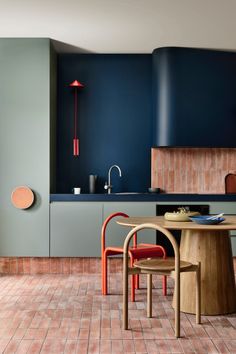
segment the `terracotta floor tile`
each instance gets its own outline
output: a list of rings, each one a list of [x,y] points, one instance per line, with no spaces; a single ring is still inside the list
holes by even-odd
[[[82,329],[84,328],[80,329],[79,334],[79,339],[81,340],[90,338],[89,337],[89,329]]]
[[[65,345],[64,354],[72,354],[76,353],[77,343],[78,345],[78,340],[74,340],[68,339],[67,340]]]
[[[123,349],[124,353],[129,353],[133,352],[131,353],[135,352],[134,347],[134,342],[131,340],[123,340]]]
[[[110,354],[112,351],[111,345],[111,341],[109,340],[101,340],[100,343],[100,353],[103,354]]]
[[[23,338],[19,344],[19,345],[16,351],[15,352],[15,353],[20,354],[24,354],[28,352],[28,350],[32,343],[32,340],[24,340]]]
[[[43,340],[33,340],[31,343],[27,352],[29,354],[37,354],[41,352],[41,349],[43,344]]]
[[[99,340],[91,339],[90,338],[88,345],[88,354],[95,354],[100,353],[100,342]]]
[[[2,330],[1,331],[0,338],[3,339],[11,339],[14,335],[16,331],[16,329],[14,328],[7,328]]]
[[[174,313],[172,306],[173,282],[168,281],[168,297],[163,297],[162,292],[160,278],[154,279],[153,313],[154,317],[149,320],[146,316],[146,288],[145,279],[141,278],[141,289],[137,291],[137,301],[129,305],[129,331],[122,330],[122,275],[113,273],[111,283],[112,295],[104,297],[100,295],[100,275],[59,274],[41,275],[6,275],[0,278],[0,352],[11,353],[71,354],[75,353],[84,354],[153,354],[182,353],[189,354],[228,353],[236,353],[236,315],[214,316],[202,316],[202,325],[195,325],[195,316],[181,313],[181,339],[176,339],[174,335]],[[60,262],[54,262],[52,271],[56,271],[56,266],[60,266]]]
[[[110,339],[111,337],[111,329],[109,328],[101,328],[101,339]]]
[[[46,337],[47,331],[47,329],[30,329],[32,328],[28,329],[26,333],[25,334],[24,339],[40,340],[41,338],[42,340]]]
[[[43,344],[41,349],[41,353],[45,354],[50,353],[55,353],[54,350],[54,342],[56,342],[52,339],[46,339]]]
[[[234,340],[224,340],[225,343],[231,354],[232,351],[232,353],[236,353],[236,339]]]
[[[111,331],[111,339],[122,339],[122,333],[121,329],[117,327],[118,328],[112,328]]]
[[[155,354],[159,353],[158,349],[158,345],[156,341],[154,340],[145,340],[145,344],[147,349],[147,353],[151,354]]]
[[[11,354],[16,352],[18,347],[20,343],[20,340],[11,340],[6,347],[4,351],[4,354]]]
[[[88,346],[88,341],[86,340],[79,340],[77,344],[76,353],[79,354],[87,354]]]
[[[134,342],[135,352],[142,353],[146,352],[146,348],[145,341],[143,340],[135,340]]]
[[[17,340],[17,339],[21,340],[24,336],[27,330],[26,328],[20,328],[16,329],[16,330],[14,334],[13,339]]]
[[[122,340],[113,340],[111,341],[112,345],[112,354],[119,354],[124,352],[123,349],[123,344]]]
[[[10,341],[9,339],[0,339],[0,351],[2,354]]]
[[[178,341],[181,347],[183,353],[189,353],[187,354],[195,353],[192,342],[187,338],[181,337],[183,338],[179,338]]]
[[[73,327],[69,328],[69,330],[67,334],[67,338],[73,340],[74,340],[78,339],[79,333],[79,327],[77,326],[78,327]]]
[[[168,339],[166,340],[167,346],[171,348],[171,353],[184,353],[184,352],[181,345],[180,345],[179,341],[175,339],[173,340]]]

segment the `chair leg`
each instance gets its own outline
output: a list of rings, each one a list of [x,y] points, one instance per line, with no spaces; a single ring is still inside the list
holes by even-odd
[[[166,296],[167,294],[167,276],[163,276],[162,284],[163,290],[163,295]]]
[[[198,267],[196,271],[196,323],[199,324],[201,323],[201,264],[202,263],[198,262]]]
[[[152,274],[147,274],[147,317],[150,318],[152,317]]]
[[[176,300],[175,307],[175,334],[176,338],[179,338],[180,336],[180,273],[178,276],[176,273],[175,280],[175,302]],[[177,273],[177,271],[174,272]]]
[[[136,274],[135,277],[135,289],[139,289],[140,285],[139,284],[139,274]]]
[[[123,329],[126,330],[128,329],[128,261],[127,261],[124,256],[123,263]]]
[[[103,253],[101,256],[101,290],[103,296],[104,294],[104,266],[103,262],[104,264]]]
[[[131,301],[134,302],[135,302],[135,291],[136,279],[136,275],[132,275],[131,278]],[[130,256],[130,266],[133,267],[134,260],[131,254]]]
[[[106,254],[104,254],[102,258],[102,293],[103,295],[107,295],[107,262],[108,264],[107,259],[108,258]]]

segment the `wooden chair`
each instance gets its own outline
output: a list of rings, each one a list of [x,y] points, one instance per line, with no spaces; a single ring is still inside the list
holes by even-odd
[[[107,217],[103,224],[101,232],[101,248],[102,270],[102,294],[106,296],[108,292],[107,279],[107,261],[108,257],[116,255],[123,254],[123,247],[115,247],[111,246],[106,248],[106,232],[109,222],[113,219],[117,217],[130,217],[126,214],[121,212],[116,212]],[[130,266],[133,267],[134,261],[144,258],[151,257],[161,257],[166,258],[166,254],[165,249],[161,246],[153,244],[137,243],[137,235],[135,232],[133,240],[133,247],[128,248],[128,252],[130,259]],[[139,287],[139,275],[134,275],[131,279],[131,301],[135,301],[135,288],[138,289]],[[163,276],[163,295],[166,295],[167,290],[166,277],[167,276]]]
[[[230,173],[225,176],[225,193],[228,194],[235,194],[236,192],[236,174],[232,173]]]
[[[123,268],[123,328],[128,330],[128,275],[143,274],[147,274],[147,289],[148,294],[147,299],[147,316],[152,318],[152,274],[170,275],[174,277],[175,281],[175,336],[180,338],[180,272],[196,272],[196,323],[199,324],[201,320],[200,316],[201,312],[200,303],[201,305],[200,290],[200,263],[196,264],[196,265],[185,261],[181,261],[180,258],[179,247],[173,235],[167,230],[154,224],[148,223],[137,226],[132,229],[128,234],[125,240],[124,245]],[[162,232],[163,236],[166,236],[172,244],[174,251],[175,258],[159,259],[147,259],[134,262],[133,267],[128,267],[129,245],[131,239],[136,233],[144,229],[153,229]]]

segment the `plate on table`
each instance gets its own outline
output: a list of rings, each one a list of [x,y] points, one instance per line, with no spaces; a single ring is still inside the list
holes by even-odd
[[[226,219],[222,217],[219,217],[215,219],[209,219],[213,216],[211,215],[201,215],[199,216],[195,216],[189,217],[190,220],[198,224],[209,225],[215,225],[220,223],[224,221]]]

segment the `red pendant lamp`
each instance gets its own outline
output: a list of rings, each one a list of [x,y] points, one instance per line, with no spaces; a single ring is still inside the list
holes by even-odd
[[[80,89],[84,87],[85,86],[78,81],[79,80],[74,80],[69,86],[74,88],[74,129],[73,148],[73,155],[75,156],[79,156],[79,141],[77,133],[77,128],[78,110],[78,89]]]

